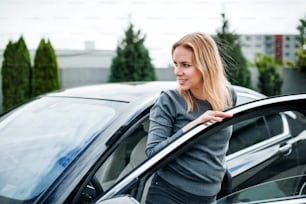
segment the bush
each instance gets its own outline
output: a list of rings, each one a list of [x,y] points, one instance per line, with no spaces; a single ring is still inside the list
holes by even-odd
[[[298,49],[297,51],[296,49],[296,54],[297,58],[296,62],[296,66],[298,70],[298,71],[302,72],[306,72],[306,49]]]
[[[258,81],[258,85],[257,85],[260,92],[268,96],[271,96],[280,95],[283,83],[283,80],[280,74],[279,69],[280,65],[276,60],[269,56],[264,54],[258,53],[257,53],[255,57],[255,64],[259,72]]]

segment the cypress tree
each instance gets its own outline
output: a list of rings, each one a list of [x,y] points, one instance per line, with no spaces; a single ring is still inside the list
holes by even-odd
[[[18,85],[20,89],[24,90],[19,92],[22,93],[22,101],[24,101],[30,98],[31,96],[31,76],[32,72],[30,56],[29,51],[23,38],[21,37],[17,43],[18,46],[17,51],[17,61],[20,62],[19,67],[18,65],[19,75],[22,76],[17,78],[19,78],[19,82],[17,82]]]
[[[11,41],[9,41],[4,52],[2,66],[1,75],[2,73],[2,92],[3,96],[2,107],[4,111],[8,110],[9,108],[14,106],[16,104],[14,99],[14,95],[16,87],[14,82],[14,78],[16,77],[14,73],[14,64],[16,45]]]
[[[55,52],[49,40],[47,43],[43,38],[39,44],[38,48],[36,51],[34,59],[34,64],[32,78],[32,92],[33,96],[35,96],[59,89],[60,88],[59,75],[58,66]]]
[[[250,71],[247,66],[247,62],[241,50],[241,45],[239,35],[229,31],[229,25],[228,21],[225,17],[225,14],[221,14],[223,22],[221,31],[218,31],[216,37],[215,35],[215,40],[218,45],[220,50],[220,54],[224,62],[229,80],[232,84],[246,87],[251,88],[251,75]]]
[[[151,81],[156,80],[155,70],[151,62],[151,57],[150,59],[149,51],[144,47],[145,36],[142,36],[139,29],[135,34],[132,23],[129,27],[125,33],[125,37],[118,45],[116,49],[116,56],[112,60],[111,69],[111,73],[109,78],[109,82],[134,81]]]
[[[5,111],[15,106],[28,100],[31,96],[30,90],[31,90],[30,82],[31,74],[31,65],[29,52],[23,37],[20,37],[18,41],[14,43],[10,41],[7,46],[4,52],[4,59],[2,65],[2,82],[3,104],[3,110]]]

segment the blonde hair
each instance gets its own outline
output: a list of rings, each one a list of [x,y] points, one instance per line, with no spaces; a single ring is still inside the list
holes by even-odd
[[[203,85],[202,90],[205,97],[212,106],[213,110],[223,111],[223,110],[232,105],[232,99],[230,91],[230,84],[226,76],[223,65],[222,60],[219,53],[218,48],[213,38],[208,35],[201,33],[200,32],[188,34],[183,37],[172,46],[172,56],[175,49],[180,46],[192,51],[193,55],[192,63],[202,74],[203,81]],[[183,96],[187,104],[187,111],[190,112],[194,110],[195,103],[194,103],[191,92],[190,90],[181,90],[178,88],[179,93]]]

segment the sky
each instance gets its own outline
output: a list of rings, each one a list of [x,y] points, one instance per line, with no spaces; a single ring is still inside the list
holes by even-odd
[[[135,30],[140,30],[142,34],[146,36],[145,45],[148,49],[154,65],[159,66],[164,66],[171,63],[170,49],[174,42],[187,33],[198,31],[214,35],[222,25],[221,13],[225,12],[229,22],[230,30],[240,34],[298,34],[297,27],[301,18],[306,18],[306,0],[0,0],[0,49],[4,49],[9,41],[16,41],[22,34],[29,49],[36,49],[42,38],[49,39],[55,49],[73,49],[84,50],[86,41],[93,42],[96,49],[109,50],[115,50],[130,22],[134,25]]]

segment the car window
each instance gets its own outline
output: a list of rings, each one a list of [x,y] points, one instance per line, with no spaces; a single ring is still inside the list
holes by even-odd
[[[246,148],[280,134],[283,132],[283,123],[282,119],[281,114],[270,114],[260,117],[252,118],[238,123],[233,125],[233,132],[230,141],[228,154],[232,154],[238,151]]]
[[[238,123],[233,126],[233,131],[229,146],[229,152],[227,153],[234,153],[245,148],[258,143],[265,140],[269,138],[270,136],[263,117],[255,117],[257,118],[252,118]]]
[[[295,111],[288,111],[284,113],[284,115],[287,120],[288,121],[290,130],[293,136],[296,136],[300,134],[305,130],[306,123],[305,116],[299,112]]]
[[[284,130],[283,123],[282,119],[281,114],[272,114],[265,116],[265,120],[266,120],[269,131],[269,133],[272,135],[270,136],[275,136],[281,134]]]

